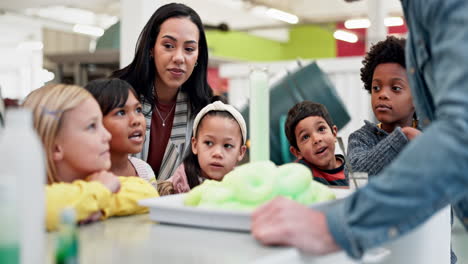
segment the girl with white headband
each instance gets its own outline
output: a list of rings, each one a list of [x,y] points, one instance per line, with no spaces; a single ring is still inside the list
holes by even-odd
[[[215,101],[202,109],[197,115],[194,121],[193,130],[193,136],[191,140],[191,151],[185,158],[183,162],[176,170],[170,179],[157,185],[160,195],[164,195],[187,192],[207,179],[221,181],[226,174],[232,170],[243,159],[246,149],[245,143],[247,131],[245,121],[240,113],[233,107],[220,101]]]

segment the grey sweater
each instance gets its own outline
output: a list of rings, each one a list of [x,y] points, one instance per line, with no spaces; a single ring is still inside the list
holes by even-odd
[[[356,172],[367,172],[369,176],[376,175],[395,158],[398,154],[409,141],[402,131],[400,127],[397,127],[392,133],[388,133],[369,121],[364,121],[365,125],[350,135],[348,141],[348,158],[352,170]]]

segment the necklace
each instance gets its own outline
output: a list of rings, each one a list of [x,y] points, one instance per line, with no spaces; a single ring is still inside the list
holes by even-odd
[[[412,122],[412,126],[410,127],[417,128],[418,128],[418,119],[413,119]],[[382,129],[382,123],[378,123],[377,126],[378,128]]]
[[[155,106],[155,108],[162,122],[162,126],[165,127],[165,122],[168,118],[173,110],[174,110],[176,103],[174,103],[173,107],[171,109],[168,113],[165,118],[163,118],[157,106]]]
[[[157,107],[156,105],[155,108],[162,122],[162,126],[165,127],[165,122],[168,118],[173,110],[174,110],[175,106],[178,103],[176,102],[168,113],[164,119],[163,118],[160,112]],[[157,98],[157,94],[156,89],[153,83],[153,92],[156,96]]]

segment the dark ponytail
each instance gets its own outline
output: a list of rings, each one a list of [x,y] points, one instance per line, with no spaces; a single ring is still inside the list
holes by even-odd
[[[189,151],[188,155],[185,157],[183,162],[185,171],[187,178],[188,183],[190,187],[190,189],[192,189],[196,186],[197,186],[201,183],[199,179],[201,175],[201,169],[200,164],[199,164],[197,155],[194,154],[193,151]]]

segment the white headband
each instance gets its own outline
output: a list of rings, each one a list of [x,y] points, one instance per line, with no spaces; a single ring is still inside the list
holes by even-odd
[[[247,130],[245,121],[240,112],[236,110],[233,106],[226,104],[225,104],[220,101],[216,101],[213,103],[209,104],[202,109],[200,111],[197,115],[194,121],[193,130],[193,136],[196,137],[196,132],[200,121],[208,112],[213,111],[224,111],[230,113],[238,123],[241,130],[244,145],[246,142],[247,134]]]

